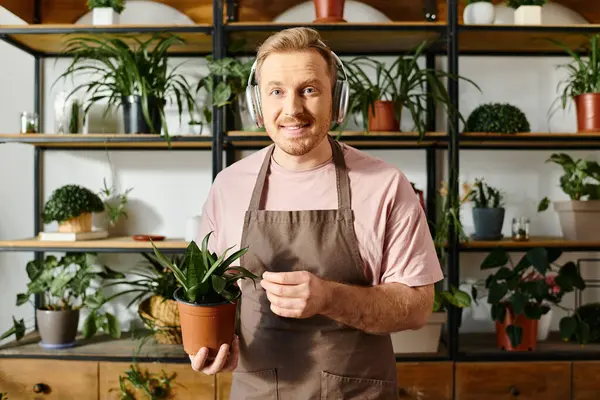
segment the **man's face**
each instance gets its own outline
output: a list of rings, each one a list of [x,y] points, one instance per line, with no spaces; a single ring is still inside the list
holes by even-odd
[[[329,131],[331,121],[332,99],[332,84],[326,61],[316,50],[307,50],[302,52],[275,53],[268,56],[262,65],[260,72],[260,85],[263,117],[266,130],[277,146],[290,155],[298,156],[306,154],[317,146]]]

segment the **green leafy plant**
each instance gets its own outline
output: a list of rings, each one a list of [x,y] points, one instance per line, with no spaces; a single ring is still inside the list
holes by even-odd
[[[121,217],[128,218],[128,214],[125,210],[128,200],[127,196],[133,188],[129,188],[123,193],[118,193],[114,186],[108,187],[105,178],[103,181],[103,187],[100,191],[99,195],[104,197],[103,202],[108,214],[108,218],[110,226],[115,226]]]
[[[110,7],[116,12],[120,14],[125,8],[124,4],[124,0],[88,0],[87,3],[89,9],[91,10],[94,8],[106,8]]]
[[[152,122],[151,114],[159,113],[162,128],[169,143],[170,139],[163,106],[176,100],[180,122],[185,103],[191,119],[195,106],[195,101],[186,77],[176,71],[183,63],[168,70],[168,52],[171,46],[185,44],[184,40],[176,35],[153,34],[149,39],[143,41],[135,35],[108,36],[98,35],[91,37],[73,37],[67,40],[63,53],[73,59],[65,71],[57,79],[55,84],[60,80],[76,74],[96,74],[95,78],[77,86],[68,94],[67,99],[80,90],[84,90],[90,97],[83,113],[85,117],[93,104],[102,100],[107,100],[105,115],[112,108],[122,103],[123,99],[132,96],[140,96],[142,111],[145,120],[151,128],[153,133],[157,133]],[[129,47],[128,40],[133,41],[133,45]]]
[[[216,253],[208,251],[208,242],[212,231],[203,238],[201,250],[194,241],[191,241],[186,250],[184,258],[180,265],[170,262],[156,247],[151,241],[156,256],[160,263],[173,272],[182,290],[181,297],[187,301],[195,304],[218,303],[225,301],[234,302],[241,294],[240,288],[235,283],[241,279],[252,279],[254,283],[258,277],[243,267],[230,266],[234,262],[248,251],[247,247],[239,250],[227,257],[228,252],[234,247],[227,248],[219,257]]]
[[[468,241],[468,237],[465,232],[460,217],[460,208],[467,200],[467,194],[471,187],[462,187],[465,192],[462,197],[456,196],[449,196],[447,182],[444,181],[438,192],[437,210],[436,211],[438,217],[435,223],[435,231],[434,244],[440,264],[444,265],[446,263],[447,255],[446,247],[448,243],[448,237],[450,233],[450,227],[453,226],[454,235],[459,242],[464,241]],[[428,223],[434,224],[433,220]]]
[[[451,306],[459,308],[465,308],[471,306],[471,297],[465,292],[456,288],[456,287],[452,285],[449,290],[437,290],[435,293],[433,309],[433,312],[437,312],[447,310]]]
[[[475,108],[468,117],[465,125],[464,132],[504,133],[511,134],[522,132],[530,132],[530,125],[526,116],[520,109],[513,105],[506,103],[486,103]]]
[[[580,306],[575,310],[579,318],[589,326],[589,333],[590,331],[589,339],[589,343],[596,343],[600,342],[600,302],[594,302],[592,303],[584,304]],[[577,340],[576,334],[571,336],[570,340]]]
[[[563,153],[554,153],[545,161],[555,163],[563,167],[564,173],[560,179],[560,186],[564,193],[568,195],[571,200],[596,200],[600,199],[600,165],[595,161],[588,161],[581,159],[575,160],[567,154]],[[550,201],[548,197],[544,197],[538,205],[538,211],[544,211],[548,208]]]
[[[43,260],[34,259],[27,263],[26,270],[29,280],[26,292],[17,294],[16,299],[16,305],[20,306],[29,302],[32,295],[38,295],[42,297],[42,304],[39,309],[48,310],[77,310],[86,307],[90,312],[83,324],[83,336],[87,338],[92,337],[98,329],[102,329],[117,339],[121,334],[119,323],[114,315],[102,312],[100,308],[105,303],[102,291],[91,287],[92,283],[96,280],[114,279],[123,278],[124,275],[105,266],[95,268],[95,256],[90,253],[66,253],[64,257],[58,258],[50,254]],[[24,320],[16,320],[13,316],[13,327],[0,336],[0,340],[14,334],[19,341],[26,331]]]
[[[104,204],[100,197],[87,188],[78,185],[70,184],[58,188],[54,190],[49,199],[45,204],[41,215],[43,223],[48,223],[55,221],[60,223],[79,216],[85,213],[103,212],[105,208]]]
[[[506,249],[498,248],[489,253],[480,265],[481,270],[498,269],[490,274],[485,281],[485,287],[488,291],[488,297],[487,301],[491,306],[492,319],[504,323],[507,312],[511,312],[514,317],[523,314],[529,319],[539,319],[550,310],[549,303],[570,312],[574,310],[561,306],[560,303],[564,295],[577,289],[584,290],[586,286],[575,263],[569,261],[562,265],[557,264],[556,260],[562,255],[562,251],[557,249],[534,248],[530,250],[515,265]],[[589,340],[589,327],[574,311],[573,315],[563,317],[559,324],[561,339],[568,340],[574,333],[581,344]],[[522,327],[513,323],[505,328],[512,345],[516,347],[522,342]]]
[[[374,110],[374,103],[378,100],[391,100],[395,106],[395,117],[400,120],[402,111],[405,107],[409,110],[416,128],[422,140],[427,129],[427,124],[425,118],[428,98],[432,98],[436,106],[440,105],[446,109],[448,114],[456,113],[464,123],[464,118],[452,104],[445,86],[440,78],[463,79],[480,88],[471,80],[442,71],[420,67],[418,61],[429,45],[429,41],[424,41],[411,53],[399,55],[392,65],[388,67],[382,62],[366,56],[355,57],[344,64],[348,72],[348,78],[350,90],[350,102],[348,106],[348,113],[356,115],[362,115],[364,129],[368,132],[368,120],[369,110]],[[375,79],[370,79],[367,74],[368,68],[375,73]],[[338,128],[343,130],[348,120]],[[429,92],[426,90],[429,83]]]
[[[547,0],[507,0],[506,5],[511,8],[515,9],[521,6],[542,6],[547,3]]]
[[[502,206],[503,196],[499,190],[489,185],[482,179],[475,179],[474,187],[467,193],[467,200],[473,202],[475,208],[498,208]]]
[[[145,394],[147,399],[153,400],[166,399],[171,398],[172,392],[172,384],[176,377],[176,373],[169,375],[163,370],[160,376],[151,373],[147,370],[142,372],[137,364],[132,364],[125,374],[119,376],[120,400],[134,400],[140,398],[135,395],[139,391]]]

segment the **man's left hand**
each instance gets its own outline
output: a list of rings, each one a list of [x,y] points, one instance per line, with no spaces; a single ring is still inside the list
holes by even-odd
[[[294,318],[308,318],[323,311],[327,306],[330,294],[327,282],[307,271],[295,271],[278,273],[272,272],[265,272],[260,284],[266,291],[267,296],[271,304],[271,310],[276,314],[283,317]]]

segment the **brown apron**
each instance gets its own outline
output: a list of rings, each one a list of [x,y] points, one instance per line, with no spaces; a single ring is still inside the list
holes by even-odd
[[[305,319],[283,318],[273,313],[264,289],[257,283],[255,288],[251,280],[243,280],[239,333],[240,339],[240,356],[238,368],[234,371],[230,399],[299,399],[398,399],[396,361],[389,335],[372,335],[336,322],[320,315]],[[283,272],[306,270],[324,279],[359,286],[371,286],[364,275],[353,225],[354,218],[351,206],[349,177],[341,147],[330,137],[336,170],[338,209],[297,211],[269,211],[259,209],[274,144],[267,152],[256,182],[249,208],[245,215],[241,246],[250,248],[241,260],[241,265],[260,277],[264,271]]]

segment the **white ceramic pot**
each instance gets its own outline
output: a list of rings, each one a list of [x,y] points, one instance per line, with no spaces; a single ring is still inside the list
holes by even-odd
[[[100,7],[93,9],[93,25],[115,25],[119,23],[119,15],[113,8],[109,7]]]
[[[463,19],[465,24],[492,24],[495,19],[495,8],[493,4],[489,2],[477,2],[469,4],[465,8],[463,14]]]
[[[417,330],[407,330],[391,333],[391,337],[393,348],[395,354],[414,353],[434,353],[438,351],[442,328],[447,319],[447,312],[436,312],[431,315],[427,323],[421,328]]]
[[[542,6],[519,6],[514,12],[514,23],[517,25],[542,25]]]
[[[549,334],[552,321],[553,310],[554,309],[550,308],[549,312],[543,315],[538,322],[538,328],[537,339],[542,341],[547,339]]]

